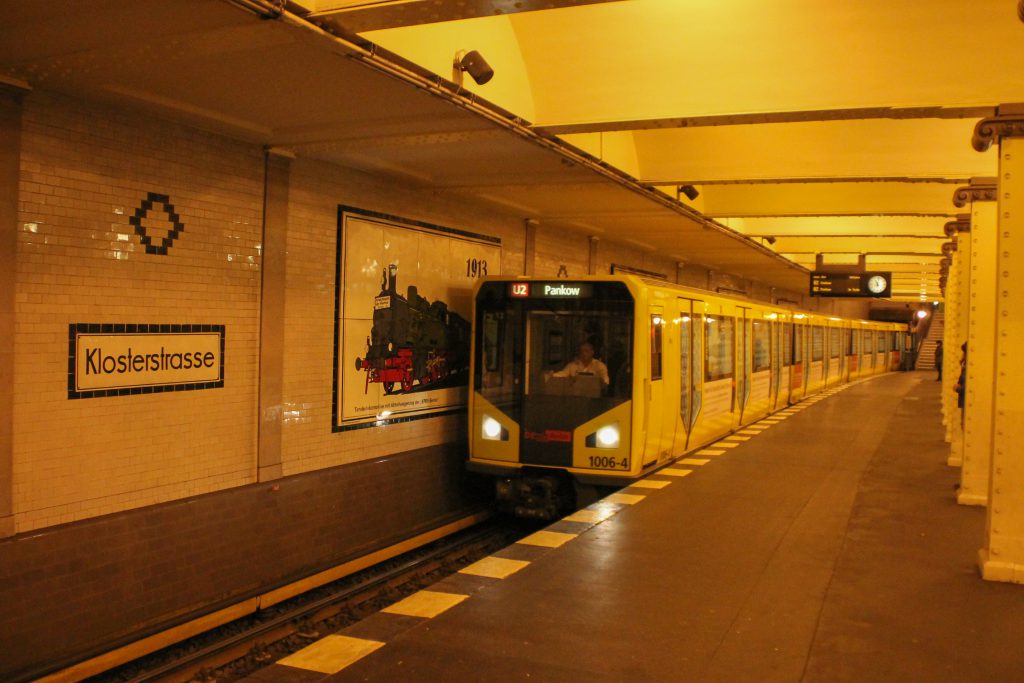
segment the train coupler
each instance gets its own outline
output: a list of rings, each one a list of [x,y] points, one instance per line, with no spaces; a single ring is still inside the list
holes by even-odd
[[[571,508],[572,498],[572,484],[559,477],[550,475],[526,475],[513,478],[496,479],[496,499],[500,508],[521,518],[544,520],[557,519],[562,511]]]

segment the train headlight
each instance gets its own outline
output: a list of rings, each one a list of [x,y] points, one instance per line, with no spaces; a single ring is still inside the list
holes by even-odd
[[[496,419],[485,414],[482,423],[482,438],[486,440],[496,440],[507,441],[509,437],[508,432]]]
[[[620,445],[620,432],[618,423],[604,426],[586,438],[586,446],[594,448],[617,449]]]

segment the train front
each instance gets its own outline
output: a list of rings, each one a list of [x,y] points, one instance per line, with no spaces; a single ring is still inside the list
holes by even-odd
[[[474,304],[471,398],[469,404],[470,470],[495,476],[498,505],[520,516],[550,519],[573,506],[596,485],[624,483],[640,469],[631,454],[634,329],[635,299],[625,281],[490,279],[479,284]]]

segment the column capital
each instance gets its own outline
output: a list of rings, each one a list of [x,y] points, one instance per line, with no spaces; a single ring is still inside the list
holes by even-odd
[[[1001,104],[998,108],[995,116],[983,118],[976,125],[972,137],[971,144],[976,151],[982,152],[987,151],[993,142],[998,143],[1002,137],[1024,136],[1024,104],[1016,103],[1012,104]]]
[[[970,232],[970,214],[957,214],[955,220],[945,223],[944,228],[944,234],[948,237],[954,237],[957,233]]]
[[[962,208],[973,202],[984,201],[996,201],[997,197],[997,179],[993,177],[985,177],[981,178],[972,178],[969,185],[957,188],[953,195],[953,203],[955,207]]]

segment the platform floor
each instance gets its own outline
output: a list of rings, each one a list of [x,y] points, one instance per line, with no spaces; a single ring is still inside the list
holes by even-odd
[[[650,476],[646,487],[634,486],[593,507],[576,522],[563,521],[470,570],[493,576],[459,573],[407,601],[327,638],[250,678],[258,681],[1024,681],[1024,586],[982,582],[974,562],[984,534],[985,510],[956,505],[957,470],[947,467],[939,415],[939,386],[931,372],[889,374],[804,401],[791,412],[763,422],[706,453]]]

